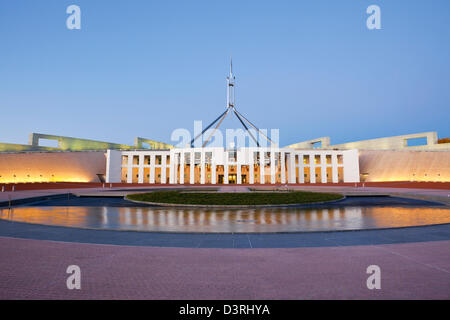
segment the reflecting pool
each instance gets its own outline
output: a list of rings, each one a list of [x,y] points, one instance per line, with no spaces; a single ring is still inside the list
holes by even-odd
[[[351,206],[308,208],[289,208],[283,209],[277,208],[233,210],[188,209],[172,208],[119,206],[46,206],[18,207],[0,210],[0,218],[6,220],[31,223],[71,227],[105,229],[145,231],[182,232],[227,232],[244,233],[267,232],[294,232],[388,228],[450,223],[450,208],[441,206],[430,207],[392,206],[381,206]]]

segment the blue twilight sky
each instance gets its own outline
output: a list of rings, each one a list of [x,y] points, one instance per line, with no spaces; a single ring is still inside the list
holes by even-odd
[[[279,128],[281,146],[317,137],[330,136],[333,143],[428,131],[438,131],[439,137],[449,136],[450,80],[450,0],[349,0],[237,1],[69,0],[0,0],[0,142],[26,143],[29,132],[48,133],[132,144],[134,137],[139,136],[169,142],[172,131],[177,128],[193,129],[193,120],[203,120],[205,126],[225,109],[226,100],[225,80],[231,53],[237,81],[236,101],[238,109],[261,128]],[[368,30],[366,26],[366,8],[372,4],[380,5],[382,30]],[[66,9],[71,3],[81,7],[81,30],[67,30],[66,25]],[[228,128],[239,127],[235,118],[226,122]]]

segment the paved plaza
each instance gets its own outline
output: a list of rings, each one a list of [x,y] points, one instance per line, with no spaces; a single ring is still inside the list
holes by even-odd
[[[0,299],[450,299],[450,225],[336,232],[319,232],[284,234],[217,234],[157,233],[83,229],[38,225],[2,220],[0,226]],[[448,190],[411,188],[383,188],[340,186],[335,191],[382,193],[394,192],[415,197],[438,197],[444,201]],[[81,267],[81,290],[70,290],[65,286],[68,275],[65,271],[70,264]],[[378,265],[381,271],[381,289],[368,290],[367,285],[367,266]],[[39,195],[61,194],[65,189],[19,191],[14,192],[15,199],[25,199]],[[97,186],[73,191],[99,193],[105,192],[104,188]],[[13,193],[1,193],[2,200]],[[325,185],[321,190],[330,190]]]
[[[88,244],[9,238],[0,238],[0,299],[450,299],[450,241],[426,242],[401,244],[334,247],[266,249],[210,249],[146,247]],[[70,265],[78,265],[81,269],[81,290],[68,290],[66,286],[66,268]],[[369,290],[366,285],[368,266],[376,264],[381,268],[381,290]]]

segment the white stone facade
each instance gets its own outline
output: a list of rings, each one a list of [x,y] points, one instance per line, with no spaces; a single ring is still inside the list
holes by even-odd
[[[111,183],[185,184],[271,184],[360,182],[359,169],[358,150],[297,150],[286,148],[254,148],[228,149],[220,148],[176,148],[168,150],[143,150],[129,151],[107,150],[106,182]]]

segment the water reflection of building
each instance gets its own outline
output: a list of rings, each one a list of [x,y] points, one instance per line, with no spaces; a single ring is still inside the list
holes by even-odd
[[[378,207],[353,207],[304,209],[298,208],[282,209],[278,208],[235,210],[214,210],[169,208],[165,209],[141,207],[18,207],[11,210],[5,209],[0,210],[0,219],[42,224],[95,228],[153,231],[202,232],[266,232],[301,231],[341,230],[422,225],[445,223],[450,223],[450,209],[442,208]]]
[[[263,209],[229,210],[179,209],[175,208],[167,209],[119,207],[112,210],[118,210],[119,223],[124,226],[134,226],[138,228],[156,230],[200,231],[205,230],[220,232],[227,232],[235,228],[242,231],[254,232],[260,230],[280,231],[280,228],[291,227],[291,231],[295,229],[329,229],[334,227],[338,224],[341,228],[361,228],[363,223],[361,208],[356,207],[325,209]]]

